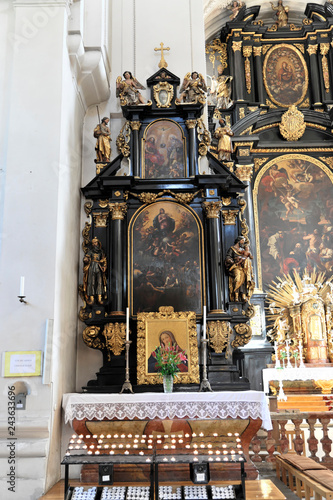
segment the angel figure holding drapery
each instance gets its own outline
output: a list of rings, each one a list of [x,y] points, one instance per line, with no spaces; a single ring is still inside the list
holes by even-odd
[[[122,106],[128,106],[141,104],[145,104],[145,101],[139,90],[145,89],[145,87],[133,76],[131,72],[125,71],[123,74],[123,79],[119,75],[116,81],[116,96],[120,98],[120,102]]]

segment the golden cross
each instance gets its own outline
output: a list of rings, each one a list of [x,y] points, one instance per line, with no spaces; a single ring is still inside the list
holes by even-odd
[[[164,54],[164,50],[168,51],[171,49],[168,47],[164,47],[164,43],[162,41],[160,44],[160,48],[154,48],[154,51],[161,51],[161,59],[158,65],[159,68],[166,68],[168,65],[166,61],[165,62]]]

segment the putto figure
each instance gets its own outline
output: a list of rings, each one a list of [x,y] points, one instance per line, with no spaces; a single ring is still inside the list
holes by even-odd
[[[106,272],[107,264],[106,257],[100,242],[97,237],[93,237],[90,247],[84,257],[83,261],[84,265],[83,272],[84,273],[83,280],[83,288],[85,297],[88,304],[93,304],[96,297],[99,304],[103,304],[103,297],[106,293]]]
[[[139,91],[146,88],[133,76],[131,72],[125,71],[123,74],[123,80],[120,75],[116,81],[116,96],[120,98],[120,102],[122,106],[128,106],[141,104],[145,104],[145,100]]]
[[[195,71],[191,74],[187,72],[180,90],[181,95],[177,101],[179,102],[192,103],[199,103],[204,104],[206,100],[206,96],[207,88],[205,81],[202,75]]]
[[[110,144],[111,138],[111,134],[110,130],[108,126],[109,120],[107,117],[104,117],[99,125],[98,124],[94,130],[94,136],[97,140],[95,148],[97,161],[100,162],[110,162],[111,150]]]

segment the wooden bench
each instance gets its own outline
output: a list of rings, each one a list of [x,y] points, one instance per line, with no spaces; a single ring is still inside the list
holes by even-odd
[[[285,485],[289,487],[299,498],[304,498],[308,500],[314,495],[315,500],[322,500],[322,498],[329,500],[333,500],[333,471],[329,470],[324,466],[307,457],[291,454],[276,456],[276,467],[277,477],[283,481]]]

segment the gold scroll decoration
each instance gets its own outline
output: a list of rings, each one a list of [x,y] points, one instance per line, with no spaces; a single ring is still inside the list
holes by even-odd
[[[217,59],[220,64],[222,68],[222,72],[228,66],[227,61],[227,44],[222,42],[217,38],[213,40],[213,41],[206,45],[205,52],[206,50],[206,54],[209,54],[209,59],[215,69],[215,60],[217,57]]]
[[[118,153],[123,154],[124,157],[129,157],[130,153],[130,148],[129,144],[131,132],[131,128],[129,122],[127,121],[123,126],[121,129],[119,134],[116,140],[116,144],[118,152]]]
[[[197,122],[197,132],[199,140],[198,152],[200,156],[206,156],[210,146],[211,142],[211,137],[210,133],[207,129],[202,119],[200,117]]]
[[[215,353],[222,353],[224,349],[227,349],[232,330],[230,323],[226,321],[210,321],[207,323],[208,329],[208,334],[210,345],[214,349]]]
[[[244,323],[234,325],[234,329],[236,334],[235,338],[230,345],[234,348],[239,347],[241,347],[247,344],[250,340],[252,336],[252,330],[250,326]]]
[[[245,68],[245,77],[247,92],[249,95],[251,92],[251,68],[250,59],[249,59],[252,53],[252,46],[250,45],[245,45],[247,46],[243,46],[243,54],[245,58],[244,66]]]
[[[111,361],[111,351],[115,356],[119,356],[125,347],[126,331],[126,327],[125,323],[121,323],[115,322],[117,323],[110,323],[106,324],[102,333],[105,338],[106,346],[108,353],[108,360]]]
[[[327,93],[328,93],[330,89],[329,70],[328,66],[327,55],[329,51],[330,45],[329,43],[321,43],[320,46],[320,53],[322,56],[322,68],[324,84],[326,92]]]
[[[296,106],[292,105],[281,117],[281,122],[279,125],[280,132],[284,139],[288,141],[296,141],[302,137],[304,133],[306,128],[306,124],[304,122],[304,116],[302,112],[298,110]]]
[[[98,338],[99,330],[100,332],[100,327],[96,326],[92,326],[85,328],[82,334],[84,343],[89,347],[95,349],[103,349],[105,348],[105,344]]]

